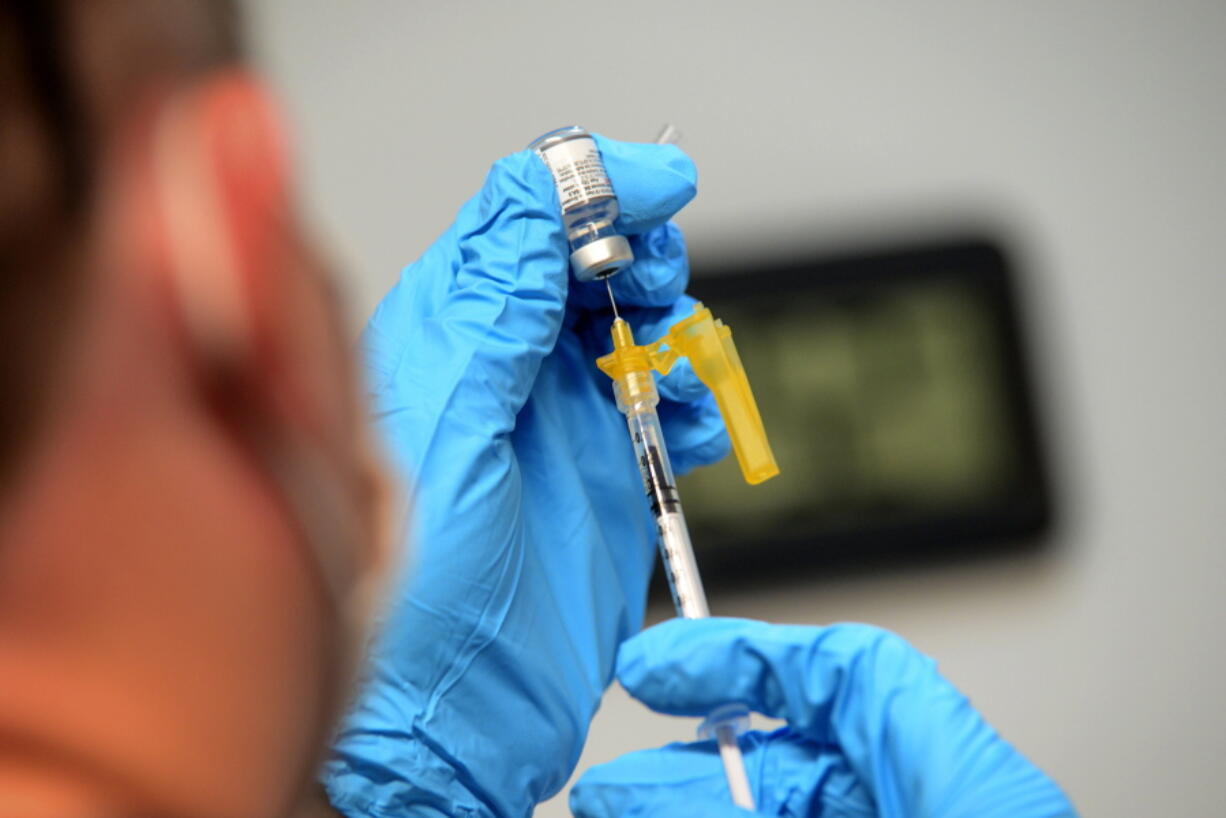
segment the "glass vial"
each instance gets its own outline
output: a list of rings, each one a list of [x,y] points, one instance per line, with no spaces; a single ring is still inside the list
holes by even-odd
[[[575,277],[582,282],[603,279],[630,265],[634,258],[628,240],[614,231],[614,222],[619,212],[619,206],[595,142],[586,130],[575,125],[547,132],[528,146],[540,156],[552,173],[560,200],[564,226],[571,251],[570,260]]]

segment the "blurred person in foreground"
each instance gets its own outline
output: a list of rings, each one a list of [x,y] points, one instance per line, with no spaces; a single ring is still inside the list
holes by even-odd
[[[694,715],[731,700],[788,720],[789,728],[744,739],[760,811],[796,815],[1056,815],[1072,811],[1057,787],[993,732],[926,659],[896,637],[862,625],[807,629],[728,620],[670,623],[639,634],[656,540],[620,418],[592,361],[608,343],[604,296],[568,281],[566,245],[550,174],[528,151],[501,160],[446,234],[403,274],[367,326],[362,343],[371,407],[361,395],[329,275],[296,217],[283,136],[267,91],[241,61],[234,8],[218,0],[5,0],[0,10],[0,539],[0,816],[277,816],[524,815],[561,788],[576,764],[591,718],[615,672],[632,693],[660,711]],[[677,148],[599,141],[638,260],[614,285],[637,331],[652,336],[690,309],[684,241],[668,219],[695,194],[694,166]],[[714,748],[703,742],[634,754],[589,772],[571,795],[578,815],[731,813]],[[675,464],[683,470],[723,457],[728,444],[709,394],[683,367],[661,382],[663,423]],[[409,492],[387,480],[366,418],[373,413],[394,471],[412,479],[411,558],[393,520]]]

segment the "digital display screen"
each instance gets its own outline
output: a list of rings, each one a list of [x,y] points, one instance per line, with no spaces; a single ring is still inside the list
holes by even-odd
[[[807,563],[852,562],[892,554],[913,558],[969,545],[980,551],[992,543],[1040,532],[1050,520],[1050,505],[1013,290],[1013,275],[1002,253],[986,242],[963,242],[703,276],[699,269],[691,289],[731,327],[782,473],[757,487],[745,484],[733,457],[678,480],[695,548],[708,583],[753,572],[793,571]]]

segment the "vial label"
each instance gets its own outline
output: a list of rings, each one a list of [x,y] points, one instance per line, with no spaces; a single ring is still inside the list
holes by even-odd
[[[561,202],[561,209],[565,212],[599,198],[610,197],[614,194],[595,142],[589,138],[575,138],[553,145],[544,150],[540,154],[553,175]]]

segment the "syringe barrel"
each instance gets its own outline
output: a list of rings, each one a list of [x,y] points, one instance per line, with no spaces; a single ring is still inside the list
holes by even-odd
[[[731,798],[735,804],[743,809],[754,811],[755,804],[742,753],[737,738],[748,730],[750,716],[747,708],[739,704],[731,704],[718,707],[712,711],[700,726],[698,733],[700,739],[716,741],[722,761]]]
[[[618,408],[625,416],[645,489],[657,525],[660,549],[678,616],[691,619],[708,618],[710,613],[656,409],[660,398],[651,371],[629,371],[614,379],[614,392]],[[754,799],[737,737],[748,725],[748,712],[738,705],[716,709],[703,724],[700,735],[716,738],[731,798],[736,805],[748,810],[754,810]]]
[[[624,413],[645,489],[657,526],[661,553],[677,613],[684,618],[705,618],[710,615],[707,602],[656,409],[658,396],[651,373],[628,373],[625,378],[615,381],[615,393],[619,409]]]

